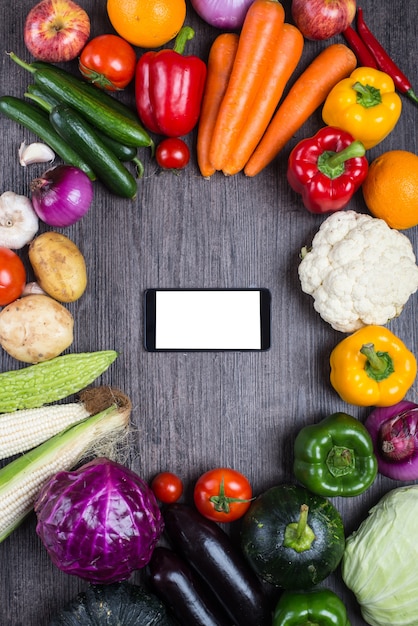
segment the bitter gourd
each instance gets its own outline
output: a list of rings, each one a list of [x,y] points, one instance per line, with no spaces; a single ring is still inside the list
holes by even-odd
[[[0,373],[0,413],[4,413],[22,409],[35,408],[67,397],[83,389],[90,384],[108,368],[118,356],[118,352],[111,350],[77,353],[70,353],[20,369]]]

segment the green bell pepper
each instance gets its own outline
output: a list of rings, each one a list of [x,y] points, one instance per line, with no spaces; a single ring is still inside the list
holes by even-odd
[[[293,469],[296,479],[308,489],[319,495],[326,496],[355,496],[365,491],[375,480],[377,473],[377,460],[374,454],[372,438],[366,428],[359,420],[345,413],[339,412],[327,417],[318,423],[304,427],[299,431],[294,444],[294,464]]]
[[[329,589],[316,589],[308,591],[285,591],[281,596],[275,608],[273,616],[272,626],[351,626],[347,614],[345,606],[339,597]]]

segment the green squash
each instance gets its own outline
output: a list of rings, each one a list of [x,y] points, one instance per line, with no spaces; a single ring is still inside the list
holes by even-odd
[[[169,616],[164,606],[156,596],[147,592],[138,585],[123,582],[106,585],[90,585],[85,592],[79,594],[50,622],[48,626],[174,626],[178,623]]]
[[[244,554],[250,564],[259,577],[271,584],[284,589],[300,590],[309,589],[324,580],[340,563],[345,547],[345,536],[343,524],[340,514],[328,499],[314,494],[301,486],[284,484],[272,487],[256,498],[242,520],[241,543]]]

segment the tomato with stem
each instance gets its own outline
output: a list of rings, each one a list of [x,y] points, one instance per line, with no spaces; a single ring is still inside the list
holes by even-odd
[[[82,50],[79,60],[79,69],[81,73],[87,80],[103,90],[111,91],[115,91],[123,89],[131,82],[135,74],[136,62],[136,54],[133,47],[129,43],[119,36],[111,34],[104,34],[91,39]]]
[[[18,298],[22,293],[26,283],[26,273],[23,262],[15,252],[5,247],[0,247],[0,306],[6,306]]]
[[[197,481],[194,488],[194,500],[196,507],[200,513],[208,519],[219,522],[231,522],[238,519],[244,515],[250,506],[252,499],[252,488],[248,479],[241,473],[233,469],[227,468],[215,468],[201,475]]]
[[[179,476],[171,472],[159,472],[153,479],[151,483],[151,488],[156,498],[165,504],[173,503],[180,499],[183,492],[183,483]]]
[[[190,152],[188,146],[182,139],[174,137],[170,137],[161,141],[157,147],[155,155],[158,164],[161,168],[166,169],[179,170],[184,168],[188,165],[190,158]]]

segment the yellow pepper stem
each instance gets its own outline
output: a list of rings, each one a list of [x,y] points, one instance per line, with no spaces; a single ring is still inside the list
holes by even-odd
[[[372,343],[368,343],[363,345],[360,351],[367,359],[365,366],[365,371],[369,377],[378,382],[384,380],[390,376],[394,371],[393,361],[388,352],[376,351]]]

